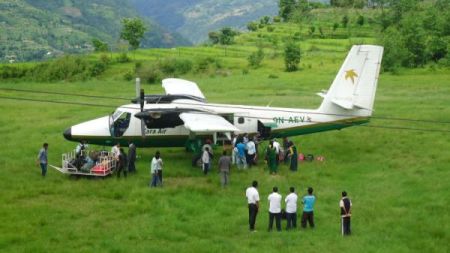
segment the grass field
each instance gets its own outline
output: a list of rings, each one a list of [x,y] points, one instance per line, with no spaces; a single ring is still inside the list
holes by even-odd
[[[163,188],[148,189],[150,159],[156,149],[139,149],[138,174],[123,179],[109,178],[104,180],[72,179],[50,168],[45,180],[34,162],[42,142],[49,142],[50,163],[59,165],[61,154],[74,148],[76,144],[65,141],[61,133],[71,125],[107,114],[126,101],[72,97],[0,91],[2,96],[98,103],[112,106],[108,108],[29,102],[0,99],[0,133],[2,137],[0,164],[2,169],[0,244],[0,252],[324,252],[448,252],[449,231],[450,107],[450,69],[427,68],[403,71],[395,75],[383,73],[379,81],[374,117],[369,125],[293,138],[302,152],[325,156],[325,162],[301,163],[298,173],[292,173],[284,166],[278,175],[272,177],[262,162],[255,168],[245,171],[232,170],[230,187],[222,190],[216,172],[204,177],[199,169],[190,167],[190,154],[179,148],[160,149],[165,163]],[[301,42],[304,49],[300,72],[284,73],[281,57],[264,60],[262,67],[243,75],[247,54],[257,49],[248,44],[241,55],[220,55],[222,48],[195,48],[181,49],[180,58],[201,52],[222,59],[229,75],[189,74],[183,77],[197,82],[210,102],[263,105],[308,108],[318,107],[321,99],[313,93],[328,88],[345,56],[351,39],[312,39]],[[301,196],[309,185],[314,187],[317,200],[315,208],[316,229],[267,233],[268,211],[267,195],[276,184],[284,198],[290,186],[295,186]],[[31,83],[24,81],[2,81],[0,87],[134,98],[134,83],[121,81],[122,73],[131,67],[132,63],[116,65],[98,79],[86,82]],[[257,219],[257,233],[248,233],[245,189],[254,179],[258,180],[262,207]],[[353,203],[352,236],[344,239],[340,234],[339,202],[341,190],[347,190]],[[178,54],[168,50],[141,50],[136,55],[137,59],[152,61],[158,53],[163,56]],[[160,85],[144,85],[146,93],[162,93]],[[443,130],[439,132],[379,128],[395,127]],[[425,120],[420,122],[389,119],[385,118],[407,118]],[[311,45],[318,48],[310,52]],[[368,43],[374,39],[364,38]]]

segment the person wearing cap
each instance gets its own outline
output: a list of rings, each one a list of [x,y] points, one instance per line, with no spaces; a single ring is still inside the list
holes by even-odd
[[[302,228],[306,228],[308,222],[310,227],[313,228],[315,227],[314,220],[314,214],[313,209],[315,202],[315,197],[313,194],[313,188],[309,186],[307,190],[308,194],[304,196],[302,202],[304,206],[303,211],[302,219],[301,222]]]
[[[255,230],[256,217],[259,209],[259,194],[257,189],[258,185],[258,181],[253,181],[251,186],[246,189],[246,196],[248,205],[249,215],[249,228],[251,232],[254,232]]]
[[[294,187],[290,187],[290,194],[287,195],[285,199],[286,207],[286,213],[287,227],[286,229],[288,230],[292,228],[296,228],[297,226],[297,203],[298,197],[296,193],[295,194],[295,189]]]
[[[350,199],[347,197],[347,193],[348,192],[344,191],[341,193],[342,197],[339,204],[341,211],[341,232],[343,236],[346,236],[351,234],[350,224],[351,212],[352,203]]]
[[[282,197],[278,192],[278,187],[274,186],[276,187],[273,187],[273,192],[268,196],[269,204],[269,225],[268,230],[272,232],[273,222],[274,218],[275,218],[277,231],[281,231],[281,203]]]

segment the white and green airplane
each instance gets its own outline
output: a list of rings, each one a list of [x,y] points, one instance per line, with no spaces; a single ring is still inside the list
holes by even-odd
[[[89,143],[110,146],[120,142],[123,146],[132,141],[138,147],[189,147],[195,143],[200,143],[208,139],[216,142],[232,138],[230,134],[247,133],[251,136],[257,134],[264,139],[293,136],[340,129],[368,122],[372,114],[383,51],[383,47],[371,45],[355,45],[351,49],[333,82],[329,90],[317,94],[323,97],[323,101],[318,109],[300,109],[207,103],[205,97],[196,84],[185,80],[172,78],[163,80],[162,85],[165,90],[165,95],[152,95],[139,97],[131,104],[120,106],[113,114],[72,126],[63,133],[66,140],[75,141],[85,140]]]

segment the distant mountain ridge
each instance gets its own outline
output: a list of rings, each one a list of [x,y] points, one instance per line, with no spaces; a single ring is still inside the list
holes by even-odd
[[[225,26],[229,26],[237,28],[244,28],[248,22],[258,19],[263,16],[267,15],[272,16],[278,14],[278,0],[228,0],[226,1],[212,0],[130,0],[138,12],[143,16],[150,17],[163,26],[180,34],[194,43],[198,43],[207,39],[208,32],[219,29]]]
[[[45,58],[53,54],[65,53],[79,53],[92,51],[91,40],[97,38],[107,42],[114,48],[119,36],[121,25],[121,20],[126,17],[135,17],[139,15],[127,0],[92,0],[88,1],[66,0],[2,0],[0,4],[0,61],[14,60],[25,61]],[[189,41],[176,34],[163,29],[149,18],[144,18],[150,27],[150,32],[146,34],[142,43],[142,47],[172,47],[178,45],[189,45]]]

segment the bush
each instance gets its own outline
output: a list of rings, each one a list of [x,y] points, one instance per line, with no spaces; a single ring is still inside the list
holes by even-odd
[[[195,69],[194,71],[198,73],[201,72],[203,73],[208,71],[212,68],[220,69],[222,68],[222,64],[219,60],[212,57],[201,57],[203,58],[199,58],[196,60]]]
[[[64,56],[53,61],[39,64],[35,66],[33,70],[32,79],[39,81],[47,81],[66,80],[70,81],[75,80],[85,80],[89,78],[92,74],[92,68],[87,60],[83,58],[75,56]]]
[[[161,71],[165,74],[172,75],[176,75],[183,74],[187,73],[192,70],[193,62],[187,59],[166,58],[159,62],[158,66]]]
[[[277,75],[273,74],[269,74],[268,78],[272,79],[276,79],[279,77]]]
[[[349,22],[349,17],[346,15],[343,17],[341,23],[342,21],[342,26],[345,28],[347,28],[347,26]]]
[[[258,27],[258,24],[254,22],[249,22],[247,25],[247,29],[250,31],[257,31]]]
[[[260,47],[259,46],[258,51],[254,52],[248,56],[248,63],[250,67],[256,68],[260,67],[261,63],[264,58],[264,52],[262,48]]]
[[[0,69],[0,77],[1,79],[18,78],[23,78],[27,76],[29,69],[26,68],[22,66],[11,66],[3,65]]]
[[[124,77],[123,75],[124,80],[129,81],[133,80],[134,75],[132,71],[127,71],[124,75]]]
[[[95,62],[90,68],[90,75],[94,77],[99,75],[104,72],[107,68],[107,64],[104,63],[100,61],[101,62]]]
[[[356,22],[359,26],[363,26],[365,22],[364,16],[363,15],[359,15],[357,19],[357,22]]]
[[[301,52],[300,48],[297,44],[292,41],[288,41],[286,44],[284,51],[285,53],[285,61],[286,71],[291,72],[291,71],[295,71],[298,69],[298,65],[300,62],[301,56]]]
[[[127,53],[123,52],[125,53],[120,53],[118,57],[116,59],[117,62],[120,63],[126,63],[131,61],[132,60],[128,57]]]
[[[333,26],[333,31],[337,31],[336,30],[339,26],[339,24],[338,23],[334,23]]]
[[[275,29],[275,27],[270,25],[268,26],[267,27],[267,31],[269,32],[273,32]]]
[[[314,34],[316,28],[314,27],[316,26],[310,26],[309,33],[310,36]]]
[[[143,66],[139,68],[136,72],[136,76],[140,78],[143,82],[151,84],[157,83],[161,82],[163,75],[163,74],[157,65],[146,65],[148,66]],[[133,78],[132,76],[131,79]]]
[[[278,16],[274,16],[272,20],[273,20],[274,23],[278,23],[281,22],[281,18]]]

